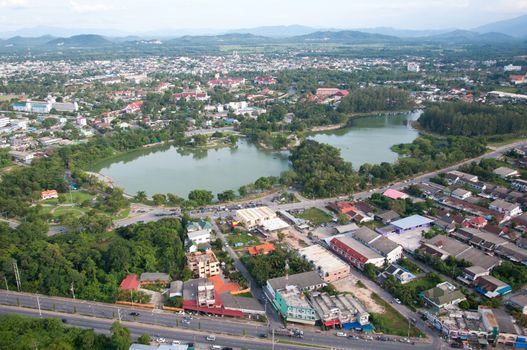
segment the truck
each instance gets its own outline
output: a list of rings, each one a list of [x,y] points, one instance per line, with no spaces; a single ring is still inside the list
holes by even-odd
[[[277,336],[284,336],[298,338],[303,338],[304,333],[302,330],[294,328],[293,329],[283,328],[276,328],[278,329],[274,329],[274,335]],[[269,334],[273,335],[273,329],[269,329]]]

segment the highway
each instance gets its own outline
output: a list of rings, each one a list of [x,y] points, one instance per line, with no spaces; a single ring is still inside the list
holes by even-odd
[[[216,335],[217,339],[216,344],[225,346],[246,347],[253,349],[271,349],[271,337],[264,339],[257,337],[262,333],[267,333],[267,326],[246,320],[226,319],[219,319],[215,317],[204,317],[194,316],[189,325],[182,324],[183,315],[167,312],[160,310],[147,310],[139,308],[64,298],[43,296],[33,294],[12,292],[0,290],[0,313],[7,314],[19,314],[37,317],[58,317],[66,320],[68,324],[80,327],[92,328],[99,332],[107,332],[112,322],[119,319],[129,328],[135,337],[146,333],[152,336],[170,339],[198,342],[210,334]],[[444,344],[436,337],[432,338],[432,343],[427,342],[417,343],[413,346],[393,341],[388,342],[359,340],[335,336],[335,331],[305,331],[303,339],[276,336],[275,349],[289,349],[298,348],[290,343],[281,345],[280,342],[293,342],[307,344],[299,348],[322,346],[341,349],[397,349],[403,346],[418,349],[435,349]],[[140,315],[135,317],[130,314],[136,312]]]

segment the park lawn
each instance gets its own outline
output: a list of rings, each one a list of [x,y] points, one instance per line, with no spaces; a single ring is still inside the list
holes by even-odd
[[[89,210],[87,209],[76,207],[64,206],[62,207],[57,207],[53,213],[54,217],[58,217],[64,214],[69,214],[74,215],[78,217],[82,217]]]
[[[409,324],[409,321],[388,303],[376,294],[372,292],[372,298],[376,303],[384,308],[385,312],[383,313],[371,313],[370,321],[374,326],[376,332],[380,332],[386,334],[402,336],[421,337],[426,337],[423,333],[413,325]]]
[[[249,233],[241,232],[243,233],[235,233],[229,234],[227,238],[230,245],[234,248],[248,247],[260,244],[260,242],[257,237]],[[239,246],[237,246],[237,243],[239,243]]]
[[[320,209],[316,208],[309,208],[303,211],[303,213],[299,213],[295,215],[296,217],[307,220],[313,225],[315,226],[319,226],[322,224],[324,224],[332,221],[333,217],[329,214]]]

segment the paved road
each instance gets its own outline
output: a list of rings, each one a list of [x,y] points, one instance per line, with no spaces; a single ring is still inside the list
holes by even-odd
[[[268,331],[267,326],[244,320],[240,320],[211,317],[202,317],[194,316],[189,325],[185,325],[181,322],[184,315],[165,312],[160,310],[154,311],[137,308],[56,297],[40,296],[33,294],[11,292],[0,290],[0,313],[14,313],[35,316],[39,316],[38,304],[44,317],[56,317],[65,318],[69,324],[103,331],[107,331],[112,322],[120,318],[135,336],[147,333],[153,336],[190,341],[198,340],[208,334],[215,334],[219,345],[240,347],[248,346],[252,349],[271,349],[270,339],[264,340],[257,339],[258,335]],[[276,341],[296,341],[313,345],[321,345],[335,348],[356,349],[399,349],[402,344],[395,342],[367,341],[336,337],[334,332],[305,331],[303,340],[277,336]],[[410,348],[423,349],[437,349],[441,344],[435,337],[433,343],[418,343]],[[288,344],[275,349],[290,349],[295,347]],[[137,317],[130,315],[131,311],[139,313]]]

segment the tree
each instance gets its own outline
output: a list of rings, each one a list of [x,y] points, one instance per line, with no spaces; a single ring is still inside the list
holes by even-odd
[[[171,193],[168,193],[167,196],[168,203],[173,206],[181,206],[184,201],[184,198],[183,198]]]
[[[163,194],[161,194],[157,193],[152,196],[152,198],[154,202],[157,206],[165,205],[166,203],[166,196]]]
[[[151,341],[150,335],[146,334],[144,334],[140,336],[137,341],[139,344],[148,345],[150,344],[150,339]]]
[[[189,193],[188,198],[189,200],[194,202],[199,206],[207,205],[211,204],[214,197],[212,192],[211,191],[203,190],[194,190]]]
[[[247,191],[247,187],[245,186],[241,186],[238,191],[240,195],[240,197],[244,197],[247,196],[248,192]]]
[[[350,216],[346,214],[339,214],[338,217],[338,223],[341,225],[345,225],[349,223],[350,221]]]
[[[232,190],[228,190],[217,194],[217,197],[220,202],[223,202],[232,201],[236,199],[236,195],[234,191]]]
[[[118,350],[127,350],[130,346],[132,341],[131,337],[130,332],[127,328],[123,327],[120,322],[116,321],[111,325],[111,331],[112,335],[111,340],[114,347]]]
[[[146,192],[144,191],[138,191],[134,197],[134,200],[138,202],[142,203],[146,202],[148,198]]]

